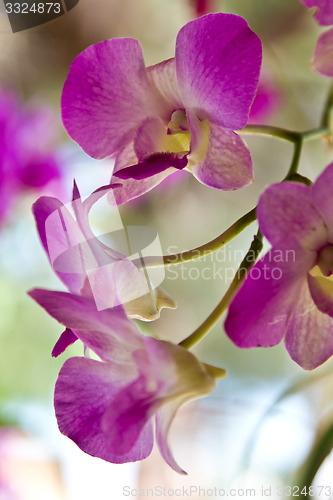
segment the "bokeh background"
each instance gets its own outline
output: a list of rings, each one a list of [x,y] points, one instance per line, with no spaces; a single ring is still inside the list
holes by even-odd
[[[301,486],[309,457],[323,434],[332,423],[332,360],[310,374],[305,372],[290,360],[283,346],[245,351],[237,349],[225,335],[221,321],[194,350],[200,359],[228,370],[228,377],[218,383],[217,390],[208,398],[184,407],[175,420],[170,436],[176,458],[189,475],[181,478],[166,466],[156,450],[142,464],[112,465],[85,455],[70,441],[59,433],[53,411],[53,389],[59,370],[66,357],[83,354],[80,346],[73,345],[58,359],[51,358],[51,350],[62,329],[27,297],[26,291],[34,287],[63,289],[49,265],[38,240],[31,211],[32,202],[41,194],[55,195],[69,203],[73,178],[77,181],[83,196],[109,181],[113,167],[112,160],[94,161],[69,139],[61,125],[59,100],[70,63],[77,54],[89,45],[113,37],[135,37],[142,43],[147,66],[172,57],[177,33],[181,26],[196,16],[195,3],[190,0],[81,0],[75,8],[63,16],[39,27],[11,34],[4,14],[0,15],[0,89],[15,94],[22,108],[47,107],[52,116],[47,126],[53,129],[50,149],[55,152],[60,175],[41,186],[25,185],[16,191],[1,222],[0,245],[0,500],[98,500],[147,497],[147,488],[166,487],[166,497],[176,498],[175,488],[238,489],[234,498],[246,498],[246,488],[256,488],[256,498],[262,498],[262,487],[270,498],[288,498],[287,493],[276,486]],[[321,29],[299,0],[217,0],[209,6],[215,10],[243,15],[264,43],[263,82],[267,106],[252,115],[252,121],[299,130],[311,129],[319,125],[331,81],[311,71],[310,62]],[[266,186],[283,178],[290,167],[292,144],[262,136],[244,135],[254,158],[255,184],[236,192],[224,193],[201,185],[185,172],[176,173],[152,192],[120,209],[124,224],[153,226],[158,232],[164,253],[180,252],[211,240],[257,204],[259,195]],[[153,324],[141,325],[145,333],[179,342],[204,320],[219,301],[231,280],[231,270],[236,270],[241,258],[240,250],[246,252],[256,231],[254,223],[224,249],[209,257],[167,269],[163,286],[178,303],[177,310],[163,310],[160,319]],[[299,172],[313,179],[333,160],[333,148],[328,142],[316,140],[305,144]],[[319,470],[314,485],[332,486],[313,498],[333,498],[333,459],[330,454]],[[108,227],[108,207],[104,205],[93,219],[97,231]],[[45,139],[43,134],[33,133],[28,142],[38,149]],[[191,499],[203,498],[203,493],[192,489]],[[0,196],[4,196],[3,179],[0,179]],[[12,134],[6,136],[7,143],[15,136],[15,125]]]

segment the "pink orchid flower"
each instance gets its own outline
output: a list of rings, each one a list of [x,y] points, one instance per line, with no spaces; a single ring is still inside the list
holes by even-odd
[[[260,198],[257,211],[259,226],[264,235],[272,245],[272,249],[252,268],[243,285],[231,303],[225,326],[226,333],[241,348],[259,347],[269,347],[277,344],[284,338],[285,346],[292,359],[305,369],[310,370],[316,368],[328,359],[333,353],[333,207],[332,203],[333,181],[333,164],[330,164],[311,187],[293,182],[285,182],[268,187]]]
[[[66,206],[58,199],[51,197],[40,197],[33,206],[33,210],[40,239],[55,272],[71,293],[78,294],[94,300],[100,309],[110,308],[120,304],[124,305],[127,314],[131,317],[147,321],[151,321],[159,318],[161,308],[176,308],[175,303],[160,286],[154,286],[149,277],[145,273],[123,254],[104,244],[93,232],[89,223],[89,213],[92,207],[99,199],[114,188],[108,186],[99,189],[83,201],[75,183],[72,204]],[[68,346],[77,340],[77,336],[70,330],[66,328],[53,349],[52,356],[59,356]]]
[[[63,122],[70,136],[91,156],[99,159],[112,156],[116,159],[112,182],[123,184],[114,191],[117,204],[123,203],[147,192],[176,170],[187,169],[201,182],[212,187],[225,190],[238,189],[252,182],[253,178],[252,160],[248,147],[234,130],[240,130],[246,125],[250,108],[256,92],[261,63],[261,41],[251,30],[244,19],[236,15],[219,13],[204,16],[185,25],[177,36],[175,57],[150,67],[145,68],[141,46],[137,40],[126,38],[116,38],[90,46],[77,57],[72,64],[63,90],[62,101],[62,112]]]
[[[141,335],[136,326],[127,318],[121,306],[103,311],[97,311],[94,301],[72,294],[35,289],[29,294],[52,316],[73,332],[99,359],[77,357],[68,359],[61,368],[55,390],[55,410],[60,431],[71,439],[86,453],[113,463],[131,462],[144,459],[150,454],[153,446],[153,432],[152,419],[155,419],[156,438],[159,449],[165,461],[178,473],[184,473],[175,460],[169,446],[167,439],[170,426],[178,408],[186,402],[208,394],[214,389],[216,380],[225,376],[225,370],[202,363],[186,349],[168,342]]]

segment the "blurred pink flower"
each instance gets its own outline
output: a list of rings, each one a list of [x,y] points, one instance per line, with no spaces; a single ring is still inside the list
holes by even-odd
[[[313,57],[311,66],[316,72],[328,77],[333,78],[333,27],[331,29],[325,32],[319,37]],[[314,16],[318,23],[323,26],[333,26],[333,0],[301,0],[308,8],[316,7],[316,11]]]
[[[190,2],[194,9],[197,17],[216,11],[216,0],[190,0]]]
[[[249,124],[256,124],[265,122],[279,107],[282,101],[282,95],[281,93],[270,77],[266,76],[265,74],[261,74],[259,81],[257,92],[252,105],[249,116]]]
[[[60,168],[60,162],[57,156],[54,144],[57,137],[57,131],[53,121],[54,117],[52,110],[45,106],[23,106],[15,92],[0,89],[0,224],[6,219],[17,198],[27,191],[38,191],[50,182],[61,177]]]

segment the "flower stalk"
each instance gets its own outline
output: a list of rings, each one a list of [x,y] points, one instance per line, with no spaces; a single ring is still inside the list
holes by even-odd
[[[250,268],[254,263],[259,255],[263,247],[261,231],[259,229],[256,235],[255,235],[249,250],[240,265],[227,291],[217,306],[201,325],[189,336],[182,341],[179,345],[187,349],[191,349],[195,345],[209,332],[221,317],[228,307],[233,297],[245,278]]]

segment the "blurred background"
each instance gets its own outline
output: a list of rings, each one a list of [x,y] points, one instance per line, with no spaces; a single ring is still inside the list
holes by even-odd
[[[146,498],[139,489],[165,487],[170,498],[176,498],[175,488],[237,489],[236,498],[246,498],[245,488],[256,488],[257,497],[288,498],[288,490],[277,489],[283,485],[302,486],[315,455],[332,427],[332,360],[310,374],[291,361],[282,345],[273,348],[244,351],[236,348],[225,335],[222,322],[193,350],[201,360],[228,369],[228,376],[210,397],[184,407],[179,413],[170,432],[170,438],[176,459],[189,475],[181,478],[166,466],[156,450],[142,463],[114,465],[87,456],[58,431],[52,403],[54,385],[61,365],[68,356],[83,355],[80,346],[74,345],[57,359],[51,358],[51,352],[62,328],[27,297],[26,291],[34,287],[63,289],[49,265],[38,239],[30,206],[42,194],[57,196],[65,203],[70,201],[73,178],[77,181],[83,196],[110,180],[113,166],[111,160],[93,161],[69,138],[62,127],[59,100],[70,63],[77,54],[89,45],[113,37],[135,37],[142,43],[147,66],[173,56],[176,36],[181,27],[206,9],[241,14],[263,41],[264,52],[263,73],[259,95],[251,114],[252,123],[271,124],[297,130],[308,130],[319,125],[331,81],[311,71],[310,62],[321,29],[300,0],[212,0],[206,3],[186,0],[80,0],[76,7],[58,19],[28,30],[11,33],[5,14],[0,14],[0,174],[0,500],[66,500]],[[173,253],[198,246],[214,238],[255,205],[263,189],[272,182],[280,181],[288,171],[292,154],[291,144],[263,136],[243,135],[253,153],[255,184],[236,192],[219,192],[202,185],[184,171],[175,174],[150,193],[119,209],[125,225],[150,225],[158,231],[164,253]],[[242,258],[238,250],[246,252],[257,229],[254,223],[224,249],[204,259],[168,268],[163,286],[178,304],[177,310],[164,310],[156,323],[140,325],[146,333],[177,342],[191,333],[208,315],[220,300]],[[333,159],[332,145],[316,139],[306,144],[301,159],[300,173],[314,179]],[[314,485],[325,486],[325,490],[317,489],[312,498],[333,498],[333,456],[328,455],[314,480]],[[97,230],[107,227],[107,206],[94,221]],[[191,498],[202,498],[203,494],[193,490]]]

